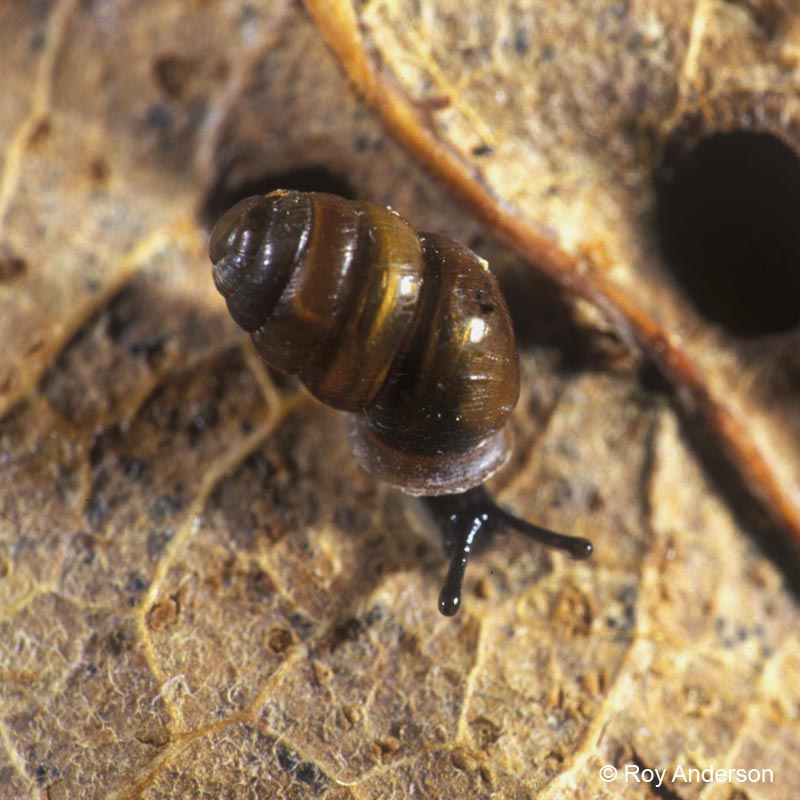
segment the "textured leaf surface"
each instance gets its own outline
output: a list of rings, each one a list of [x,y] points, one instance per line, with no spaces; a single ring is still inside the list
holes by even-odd
[[[797,403],[800,288],[796,267],[800,246],[794,222],[800,207],[800,106],[798,100],[797,10],[792,3],[583,2],[564,4],[525,0],[496,4],[389,2],[361,4],[307,0],[308,6],[346,69],[388,127],[523,257],[601,310],[620,336],[644,350],[703,417],[743,477],[798,546],[800,539],[800,407]]]

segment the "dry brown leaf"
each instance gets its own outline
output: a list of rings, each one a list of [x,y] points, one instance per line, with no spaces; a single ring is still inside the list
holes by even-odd
[[[800,346],[800,280],[795,266],[800,250],[795,223],[800,182],[799,11],[791,1],[549,3],[542,0],[514,0],[500,4],[402,0],[351,5],[350,0],[306,0],[311,12],[357,86],[377,109],[386,125],[525,259],[601,309],[623,339],[637,343],[700,411],[750,486],[800,548],[800,406],[796,401]],[[654,197],[659,180],[674,173],[678,177]],[[733,132],[740,137],[712,140],[712,135]]]
[[[0,11],[0,50],[5,87],[0,108],[0,709],[0,797],[627,797],[651,797],[649,786],[599,780],[600,766],[772,768],[774,783],[670,784],[668,798],[786,798],[800,789],[793,756],[800,741],[798,609],[780,570],[759,551],[724,488],[700,467],[671,406],[644,382],[638,364],[597,331],[574,325],[570,307],[451,205],[436,182],[394,146],[349,89],[308,18],[292,3],[84,3],[6,4]],[[444,569],[439,543],[427,540],[414,503],[358,471],[335,413],[309,400],[293,383],[267,372],[234,328],[210,282],[205,245],[207,222],[246,184],[319,182],[324,176],[361,196],[395,205],[414,223],[470,242],[491,258],[508,289],[523,348],[523,395],[513,423],[518,444],[511,464],[492,485],[503,502],[533,520],[593,537],[597,557],[578,566],[509,537],[471,565],[464,611],[452,621],[439,616],[435,602]],[[641,249],[619,181],[600,175],[634,175],[584,146],[574,125],[552,130],[540,153],[574,154],[558,172],[571,225],[535,193],[554,176],[539,164],[504,200],[560,242],[535,251],[544,269],[607,252],[608,286],[625,284],[640,305],[662,298],[657,264],[634,279],[630,245]],[[370,56],[390,62],[387,41],[402,31],[418,51],[405,61],[412,76],[440,60],[438,46],[405,10],[400,26],[363,18]],[[444,72],[419,99],[427,137],[442,141],[436,102]],[[510,118],[492,142],[500,165],[505,142],[519,146],[532,119]],[[766,428],[785,417],[790,394],[775,391],[761,408]],[[471,131],[478,122],[472,79],[454,85]],[[669,338],[692,313],[667,294]],[[586,210],[588,185],[620,226]],[[486,73],[493,91],[516,91],[509,75]],[[681,42],[686,20],[677,10],[666,41]],[[449,148],[474,147],[455,120]],[[583,271],[573,287],[596,300],[600,297]],[[397,4],[372,3],[366,12],[399,14]],[[733,371],[741,354],[733,348],[719,357]],[[438,19],[435,6],[424,3],[426,25]],[[770,464],[772,444],[758,443]]]

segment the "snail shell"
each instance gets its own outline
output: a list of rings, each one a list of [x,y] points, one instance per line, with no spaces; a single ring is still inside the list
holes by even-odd
[[[353,202],[330,194],[280,191],[243,200],[223,215],[212,230],[209,247],[215,285],[226,300],[231,316],[250,336],[268,365],[298,376],[311,393],[324,403],[347,413],[348,438],[362,467],[412,495],[454,494],[478,485],[504,464],[510,445],[505,425],[519,394],[519,365],[511,321],[498,284],[485,261],[466,247],[440,235],[418,234],[394,211],[368,202]]]

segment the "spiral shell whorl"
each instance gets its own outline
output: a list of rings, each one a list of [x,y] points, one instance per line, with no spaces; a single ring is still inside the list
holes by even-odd
[[[325,403],[339,409],[353,411],[368,407],[382,386],[397,353],[409,334],[422,285],[424,269],[419,241],[412,228],[394,212],[370,203],[354,203],[329,194],[282,191],[241,201],[222,217],[212,232],[209,250],[214,267],[214,281],[235,321],[250,334],[257,349],[268,364],[287,373],[297,373],[310,392]]]
[[[238,325],[248,332],[253,332],[264,323],[286,287],[294,267],[302,258],[307,244],[312,212],[308,197],[300,193],[277,192],[266,196],[254,196],[241,201],[222,216],[213,229],[208,250],[213,264],[213,277],[216,288],[225,298],[231,315]]]
[[[249,333],[264,361],[282,371],[297,375],[315,397],[335,408],[353,413],[348,436],[363,467],[411,494],[437,494],[461,491],[480,483],[505,463],[510,439],[503,428],[517,400],[519,380],[516,348],[509,315],[496,281],[481,258],[452,240],[429,234],[418,236],[400,216],[384,207],[323,194],[281,191],[241,201],[223,216],[212,231],[209,251],[214,267],[214,281],[235,321]]]

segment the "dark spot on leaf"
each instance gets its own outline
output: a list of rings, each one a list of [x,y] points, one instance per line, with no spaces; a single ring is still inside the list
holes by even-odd
[[[517,29],[514,38],[514,49],[518,55],[523,56],[529,52],[530,46],[530,31],[525,27],[521,27]]]
[[[145,466],[144,462],[140,459],[135,457],[123,457],[121,456],[118,463],[123,474],[127,477],[133,480],[141,479]]]
[[[280,655],[290,649],[292,645],[296,643],[296,638],[291,630],[284,628],[273,628],[270,632],[268,638],[268,645],[271,650]]]
[[[160,557],[167,545],[171,540],[173,536],[173,531],[159,530],[150,533],[147,542],[147,554],[151,561],[156,561]]]
[[[619,19],[623,19],[629,15],[630,5],[631,0],[621,0],[610,7],[610,12]]]
[[[110,339],[116,342],[120,340],[126,331],[134,321],[137,312],[135,310],[132,305],[126,302],[128,298],[127,294],[123,292],[119,294],[110,307],[106,323],[106,332]]]
[[[322,166],[311,166],[301,167],[286,171],[266,174],[259,177],[249,177],[243,180],[237,177],[239,165],[234,162],[229,164],[221,170],[215,182],[209,190],[204,204],[199,213],[201,222],[210,229],[222,214],[238,202],[252,195],[268,193],[277,189],[323,192],[339,195],[352,200],[356,194],[346,178]]]
[[[163,93],[170,98],[178,98],[183,94],[192,72],[193,68],[191,61],[177,54],[166,54],[156,59],[153,64],[153,76],[156,83]]]
[[[302,760],[298,754],[282,743],[277,743],[276,748],[276,755],[279,764],[284,771],[290,774],[299,781],[308,785],[319,791],[323,790],[328,782],[327,776],[322,771],[313,761]]]
[[[367,136],[362,134],[357,137],[355,141],[355,147],[356,151],[361,152],[372,150],[381,150],[384,146],[384,140],[380,138]]]
[[[142,577],[137,574],[133,574],[129,578],[127,587],[132,596],[128,598],[128,605],[134,607],[138,602],[141,595],[146,589],[148,585],[146,581]]]
[[[499,739],[502,733],[502,728],[487,717],[481,716],[472,720],[469,724],[473,737],[478,748],[485,751]]]
[[[43,764],[36,765],[34,772],[34,776],[35,780],[38,785],[43,785],[47,782],[49,775],[49,770],[47,766]]]
[[[656,799],[663,800],[682,800],[682,794],[678,794],[663,783],[658,787],[655,781],[649,784],[649,790]],[[646,770],[652,771],[652,768],[640,757],[636,751],[633,751],[632,758],[633,763],[638,767],[640,774]]]
[[[41,31],[37,31],[30,37],[29,46],[32,53],[36,53],[42,50],[46,41],[46,37],[45,33]]]
[[[162,132],[170,129],[174,123],[174,114],[171,108],[165,103],[158,103],[152,105],[148,110],[145,117],[146,124]]]
[[[27,273],[28,265],[24,257],[13,251],[9,245],[4,243],[0,245],[0,283],[12,282],[21,278]]]
[[[183,508],[183,502],[178,498],[172,495],[164,494],[157,498],[151,507],[150,515],[153,520],[158,521],[165,519],[169,515],[173,515],[178,512]]]
[[[246,588],[248,599],[252,602],[259,604],[263,603],[265,599],[274,595],[276,588],[274,583],[267,573],[260,569],[255,569],[247,573],[246,580]]]
[[[192,447],[196,447],[200,440],[204,431],[208,428],[215,427],[219,420],[219,413],[218,408],[214,405],[204,405],[192,418],[189,425],[189,440]]]
[[[494,153],[494,148],[490,145],[486,144],[482,144],[472,148],[472,155],[476,157],[483,157]]]
[[[619,608],[607,616],[607,622],[609,626],[621,633],[628,633],[635,627],[636,621],[636,606],[638,598],[638,587],[634,586],[627,586],[622,589],[618,596]]]
[[[103,183],[108,179],[110,172],[110,168],[107,161],[101,157],[94,157],[89,164],[89,175],[92,180],[97,183]]]
[[[52,125],[50,119],[47,117],[43,117],[34,127],[29,137],[28,142],[31,147],[35,147],[44,143],[49,137],[52,132]]]
[[[165,346],[169,341],[171,337],[169,334],[157,334],[152,336],[135,341],[128,346],[128,350],[135,356],[143,356],[149,364],[156,362],[164,353]]]
[[[108,499],[104,493],[95,491],[87,505],[85,512],[86,519],[93,529],[98,530],[103,527],[104,523],[110,514],[110,511]]]
[[[367,614],[362,617],[348,619],[335,627],[331,633],[330,644],[331,651],[335,650],[338,646],[346,642],[358,641],[372,626],[375,622],[380,621],[383,617],[383,609],[376,605]]]
[[[135,639],[133,632],[126,626],[121,626],[115,630],[109,635],[106,643],[108,652],[114,656],[119,656],[129,651],[133,648]]]

